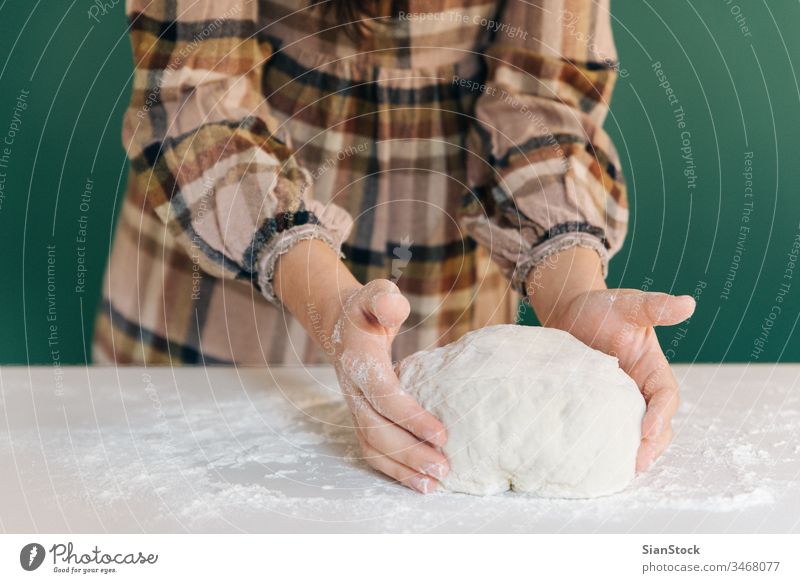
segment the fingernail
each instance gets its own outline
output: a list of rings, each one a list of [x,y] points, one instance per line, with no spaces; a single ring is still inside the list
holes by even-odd
[[[412,479],[412,483],[417,490],[422,493],[425,494],[432,492],[435,489],[436,485],[430,478],[423,476],[416,476]]]
[[[424,465],[422,469],[422,473],[433,477],[439,480],[443,479],[448,473],[449,469],[446,464],[440,463],[432,463]]]
[[[643,457],[638,472],[647,472],[650,468],[652,465],[653,461],[651,457],[647,456]]]
[[[655,453],[653,445],[647,442],[643,447],[642,454],[643,452],[642,463],[643,471],[648,471],[652,466],[655,460]]]

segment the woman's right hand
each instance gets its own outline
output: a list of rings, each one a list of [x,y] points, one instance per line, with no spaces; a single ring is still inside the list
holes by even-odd
[[[395,284],[387,280],[375,280],[352,291],[339,308],[340,312],[332,333],[336,372],[353,418],[355,431],[365,459],[369,465],[412,489],[425,493],[433,491],[449,470],[446,457],[435,448],[443,446],[446,440],[445,428],[438,419],[426,411],[410,396],[402,390],[391,360],[391,345],[400,327],[409,315],[410,305]]]

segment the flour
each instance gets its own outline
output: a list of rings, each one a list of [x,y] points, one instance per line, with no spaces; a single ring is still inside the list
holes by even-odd
[[[798,531],[797,513],[778,517],[758,529],[759,520],[783,502],[800,498],[800,395],[790,374],[763,384],[764,371],[743,376],[741,370],[709,366],[693,367],[687,381],[680,376],[684,399],[674,421],[675,442],[647,473],[637,476],[624,492],[588,500],[548,499],[523,496],[510,492],[488,498],[442,492],[422,496],[370,470],[360,457],[348,410],[336,388],[333,372],[328,368],[294,372],[203,369],[176,390],[171,370],[152,372],[162,408],[157,411],[146,393],[115,385],[116,372],[87,391],[85,372],[68,377],[63,400],[46,424],[40,407],[39,427],[21,423],[8,439],[0,439],[0,457],[5,468],[18,468],[19,480],[31,500],[39,500],[37,528],[44,531],[241,532],[325,531],[392,532],[687,532]],[[5,372],[4,399],[15,412],[32,401],[23,381],[13,387]],[[743,398],[736,407],[730,393],[738,383]],[[87,411],[97,410],[97,424]],[[53,378],[47,369],[41,378]]]
[[[435,350],[418,352],[400,363],[400,385],[446,425],[449,440],[444,448],[452,469],[441,485],[453,491],[484,495],[513,490],[543,497],[582,498],[606,495],[622,490],[634,476],[636,457],[640,442],[645,403],[634,381],[620,369],[616,359],[590,348],[566,332],[550,328],[498,325],[468,333],[457,342]]]

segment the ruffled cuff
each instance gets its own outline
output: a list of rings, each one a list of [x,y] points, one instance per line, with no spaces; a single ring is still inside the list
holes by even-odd
[[[282,308],[281,303],[275,292],[273,281],[278,259],[293,248],[297,243],[307,240],[321,240],[330,246],[340,258],[344,257],[341,251],[341,245],[346,239],[352,227],[352,220],[349,214],[343,209],[334,205],[325,205],[313,199],[305,201],[304,205],[310,218],[306,223],[294,226],[276,234],[267,243],[262,250],[256,265],[257,274],[257,282],[263,296],[271,303],[277,307]]]
[[[513,286],[523,297],[527,297],[527,288],[526,281],[530,271],[546,261],[552,256],[572,247],[577,246],[593,249],[598,253],[601,261],[603,278],[607,277],[608,265],[610,256],[604,238],[585,231],[572,231],[562,233],[549,238],[534,247],[527,256],[520,258],[511,277],[511,282]]]

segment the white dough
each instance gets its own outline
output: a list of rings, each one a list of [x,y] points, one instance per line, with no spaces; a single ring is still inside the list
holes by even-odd
[[[611,494],[625,488],[634,475],[645,403],[634,381],[619,368],[617,359],[588,347],[568,333],[550,328],[502,325],[479,329],[442,348],[414,353],[399,364],[400,385],[446,425],[449,440],[443,450],[452,469],[441,485],[447,490],[480,495],[491,495],[511,489],[541,497],[582,498]]]

